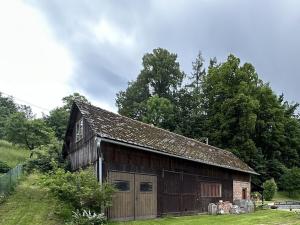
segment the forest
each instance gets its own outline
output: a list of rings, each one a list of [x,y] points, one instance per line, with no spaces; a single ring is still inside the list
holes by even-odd
[[[200,52],[191,64],[193,73],[187,74],[181,70],[176,54],[172,53],[165,49],[158,48],[149,53],[145,54],[142,60],[142,69],[135,80],[128,83],[128,87],[117,94],[116,103],[120,114],[202,141],[208,140],[209,144],[231,151],[258,172],[261,176],[253,177],[253,182],[260,185],[266,180],[275,179],[280,189],[284,189],[290,193],[300,189],[299,157],[300,153],[300,125],[298,103],[292,103],[285,100],[284,93],[277,95],[272,89],[270,85],[262,80],[251,63],[242,63],[238,57],[230,54],[224,62],[218,62],[216,58],[209,59],[207,63]]]

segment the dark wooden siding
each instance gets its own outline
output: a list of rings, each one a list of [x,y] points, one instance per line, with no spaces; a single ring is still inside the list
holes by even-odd
[[[154,153],[113,144],[102,142],[101,147],[104,157],[104,176],[109,171],[125,171],[130,172],[156,174],[158,184],[157,188],[158,200],[158,215],[173,213],[181,213],[203,212],[207,211],[207,205],[211,202],[217,202],[218,200],[229,201],[233,201],[233,179],[237,179],[241,180],[250,181],[250,175],[245,173],[235,171],[207,165]],[[208,182],[217,183],[222,185],[222,197],[202,197],[200,194],[201,183],[206,183]]]
[[[95,142],[95,135],[94,133],[88,124],[87,121],[83,120],[83,137],[80,141],[76,142],[76,122],[80,120],[82,116],[79,110],[74,110],[72,115],[71,116],[71,121],[68,133],[66,138],[67,142],[68,159],[70,160],[72,170],[76,170],[82,167],[85,167],[89,165],[89,164],[93,164],[97,159],[97,154]]]

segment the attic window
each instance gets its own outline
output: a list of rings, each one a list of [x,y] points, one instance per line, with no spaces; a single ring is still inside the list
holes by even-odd
[[[80,119],[80,120],[76,122],[76,142],[80,141],[83,137],[83,119]]]

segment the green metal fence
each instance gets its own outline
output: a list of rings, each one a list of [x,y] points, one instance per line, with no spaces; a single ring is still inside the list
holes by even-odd
[[[19,179],[22,175],[23,171],[23,167],[20,163],[20,165],[18,165],[14,168],[8,171],[6,174],[0,175],[0,196],[3,195],[7,195],[10,191],[14,190],[13,189],[16,185]]]

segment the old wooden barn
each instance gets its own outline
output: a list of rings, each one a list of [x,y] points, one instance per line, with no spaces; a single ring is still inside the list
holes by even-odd
[[[231,202],[235,199],[249,199],[251,188],[251,175],[256,172],[230,152],[203,143],[129,118],[122,116],[82,102],[75,102],[72,108],[64,145],[64,152],[70,161],[72,169],[75,170],[93,164],[100,183],[106,180],[114,184],[118,190],[113,199],[113,206],[107,213],[110,218],[122,220],[157,217],[167,214],[188,214],[202,212],[206,212],[209,203],[221,200]]]

